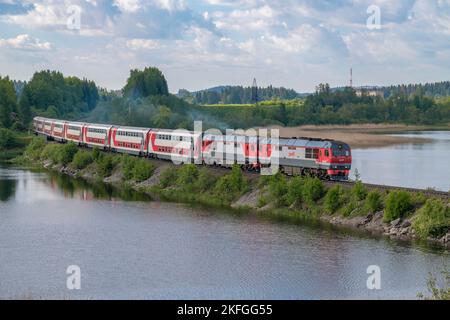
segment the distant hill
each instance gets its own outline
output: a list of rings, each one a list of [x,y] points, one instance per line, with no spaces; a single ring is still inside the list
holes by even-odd
[[[231,86],[218,86],[203,90],[192,92],[181,88],[176,96],[194,104],[245,104],[252,103],[252,87],[235,86]],[[307,95],[299,93],[292,89],[288,89],[283,87],[277,87],[270,86],[266,87],[258,87],[258,101],[271,100],[277,99],[282,100],[290,100],[303,97]]]

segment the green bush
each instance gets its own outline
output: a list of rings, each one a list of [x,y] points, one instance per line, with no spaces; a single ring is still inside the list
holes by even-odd
[[[404,191],[393,191],[389,193],[386,199],[384,215],[384,221],[389,222],[398,218],[404,217],[413,207],[410,194]]]
[[[303,187],[304,182],[302,178],[298,176],[294,176],[290,181],[288,185],[286,199],[287,204],[290,205],[297,201],[297,202],[301,202],[302,201],[302,197]]]
[[[288,190],[288,186],[285,175],[284,175],[279,172],[278,173],[272,176],[268,183],[268,191],[270,200],[275,201],[277,206],[282,206],[286,204],[286,199]]]
[[[26,157],[32,160],[38,160],[40,157],[42,152],[46,145],[45,139],[42,137],[34,137],[28,145],[24,153]]]
[[[72,142],[69,142],[61,147],[59,151],[58,158],[57,156],[58,163],[65,165],[69,164],[73,159],[75,155],[78,151],[78,148],[76,144]]]
[[[133,171],[136,164],[137,160],[136,158],[127,154],[123,154],[121,160],[123,177],[125,180],[129,180],[133,179]]]
[[[442,200],[434,199],[428,199],[423,207],[418,210],[416,215],[413,220],[413,224],[412,225],[414,229],[421,238],[426,238],[430,236],[439,237],[447,233],[450,229],[450,208]]]
[[[325,190],[325,188],[323,182],[316,178],[305,178],[302,195],[304,200],[309,203],[311,204],[323,197]]]
[[[217,180],[215,176],[210,173],[208,169],[204,168],[203,168],[201,169],[200,169],[198,174],[198,178],[195,184],[195,189],[201,192],[207,191],[211,189],[213,187]]]
[[[73,158],[72,164],[75,168],[79,169],[83,169],[93,162],[92,153],[88,151],[83,150],[79,150],[75,155]]]
[[[381,194],[377,191],[374,190],[374,191],[369,192],[366,198],[365,203],[365,209],[369,212],[376,212],[382,208],[382,203]]]
[[[355,200],[352,199],[344,206],[342,210],[342,214],[344,217],[348,217],[352,215],[358,207],[358,205]]]
[[[177,180],[177,174],[178,168],[172,167],[168,167],[161,173],[160,177],[160,181],[159,183],[160,187],[165,188],[169,187],[174,185]]]
[[[361,181],[357,181],[352,189],[352,196],[353,196],[358,200],[360,201],[365,199],[367,195],[367,190],[366,188]]]
[[[239,192],[243,192],[247,190],[248,186],[247,180],[244,178],[241,167],[238,165],[233,165],[231,174],[230,175],[231,182],[235,189]]]
[[[51,143],[46,145],[45,146],[40,155],[40,158],[43,160],[49,160],[55,164],[59,162],[59,154],[61,146],[57,144]]]
[[[106,177],[110,176],[114,168],[115,161],[114,160],[112,155],[106,154],[102,154],[97,158],[96,162],[97,166],[97,171],[100,177]]]
[[[328,213],[333,213],[341,206],[342,202],[342,188],[339,186],[334,186],[327,191],[324,201],[325,209]]]
[[[144,181],[148,179],[152,176],[153,173],[155,168],[147,159],[142,158],[137,160],[133,169],[133,179],[138,182]]]
[[[248,188],[247,181],[243,176],[242,171],[240,167],[234,164],[231,174],[226,175],[219,178],[215,186],[214,190],[216,194],[221,195],[225,198],[232,199],[241,194]]]
[[[181,187],[185,187],[192,186],[197,180],[199,173],[198,168],[193,164],[183,164],[178,171],[177,185]]]
[[[97,161],[99,158],[101,154],[101,153],[98,147],[94,147],[93,150],[92,155],[92,159],[93,157],[94,161]]]

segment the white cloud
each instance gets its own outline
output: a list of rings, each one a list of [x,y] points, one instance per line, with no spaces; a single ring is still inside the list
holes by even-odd
[[[0,14],[0,27],[25,29],[29,39],[22,39],[22,46],[42,50],[40,54],[62,68],[73,61],[76,67],[90,75],[101,66],[107,69],[121,68],[115,74],[128,74],[129,68],[156,65],[176,76],[175,85],[185,86],[181,80],[194,78],[191,85],[206,85],[212,79],[242,83],[250,73],[271,79],[278,79],[283,84],[303,91],[314,87],[318,82],[347,83],[348,70],[352,65],[360,75],[360,81],[373,82],[378,79],[388,82],[404,78],[407,83],[417,67],[416,79],[422,77],[425,66],[436,74],[436,79],[448,78],[450,71],[450,0],[444,0],[349,0],[331,1],[297,0],[270,1],[264,0],[87,0],[34,0],[35,6],[27,6],[27,12]],[[82,7],[81,30],[67,30],[67,6],[72,3]],[[366,9],[373,3],[381,8],[381,30],[369,30],[365,24],[368,16]],[[44,49],[47,43],[32,43],[37,31],[55,46],[55,50]],[[1,40],[1,47],[14,48],[14,38]],[[15,60],[10,54],[3,65],[15,72],[7,63]],[[28,57],[26,52],[19,65],[22,69]],[[66,45],[69,51],[77,51],[76,55],[68,55],[63,49]],[[70,35],[71,43],[56,33]],[[114,79],[115,83],[123,83],[124,79]],[[16,4],[14,0],[0,0]],[[112,82],[112,77],[102,76]],[[1,31],[0,37],[7,38]]]
[[[187,8],[186,4],[184,0],[153,0],[154,4],[158,7],[169,11],[178,10],[183,10]]]
[[[15,49],[24,50],[50,50],[52,45],[48,42],[41,42],[38,38],[34,38],[27,34],[20,34],[14,38],[4,39],[0,39],[0,47]]]
[[[67,18],[63,18],[68,15],[65,13],[66,7],[62,6],[52,5],[51,2],[47,2],[43,3],[37,3],[34,5],[34,9],[30,11],[23,15],[8,15],[3,18],[8,22],[30,28],[37,27],[42,27],[60,25],[66,25]]]
[[[159,48],[162,46],[159,42],[159,41],[148,39],[132,39],[126,41],[126,46],[131,49],[133,50],[137,50],[144,49],[149,50]]]
[[[131,13],[135,12],[142,8],[142,5],[140,0],[114,0],[113,4],[119,8],[122,12],[126,12]]]

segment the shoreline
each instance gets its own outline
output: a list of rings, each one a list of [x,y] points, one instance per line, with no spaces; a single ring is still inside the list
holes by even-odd
[[[124,180],[122,168],[116,168],[109,177],[101,178],[97,176],[94,168],[88,168],[80,170],[67,166],[55,164],[48,161],[33,163],[32,168],[43,169],[75,178],[80,178],[91,184],[101,182],[119,190],[127,188],[150,197],[152,200],[165,202],[199,206],[205,209],[218,209],[240,214],[250,214],[260,218],[293,223],[319,223],[328,225],[340,231],[351,231],[363,234],[370,237],[383,238],[415,244],[435,247],[446,250],[450,248],[450,233],[446,233],[443,237],[420,239],[412,228],[411,217],[395,219],[389,223],[383,222],[383,210],[371,213],[349,217],[321,212],[312,215],[292,206],[288,208],[277,208],[274,203],[268,203],[261,207],[259,203],[261,197],[266,191],[264,187],[259,187],[257,181],[258,175],[254,175],[253,182],[250,178],[250,189],[229,203],[220,201],[192,193],[181,194],[175,190],[157,188],[161,180],[161,175],[165,170],[174,165],[169,162],[163,160],[149,159],[148,161],[155,165],[155,169],[151,177],[142,182],[128,181]],[[223,168],[206,168],[215,175],[220,176],[227,174],[231,171]]]

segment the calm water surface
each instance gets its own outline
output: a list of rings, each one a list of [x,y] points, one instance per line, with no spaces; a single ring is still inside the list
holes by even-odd
[[[354,298],[415,298],[419,291],[426,291],[427,274],[440,272],[444,261],[449,262],[448,255],[442,250],[378,238],[371,238],[308,225],[290,225],[177,205],[145,201],[145,197],[129,192],[118,193],[102,185],[92,186],[70,178],[3,167],[0,171],[0,298],[63,298],[67,299],[90,298],[173,298],[194,299],[198,298],[289,299]],[[381,269],[381,290],[375,291],[366,289],[366,270],[369,265],[378,265]],[[70,291],[66,287],[66,270],[69,265],[78,265],[81,269],[81,290]]]
[[[363,182],[396,186],[403,186],[417,188],[434,188],[438,190],[450,191],[450,131],[418,131],[401,134],[398,136],[421,137],[432,139],[427,143],[404,144],[393,146],[380,148],[358,149],[352,149],[353,159],[353,167],[351,175],[354,179],[354,170],[357,168]]]

